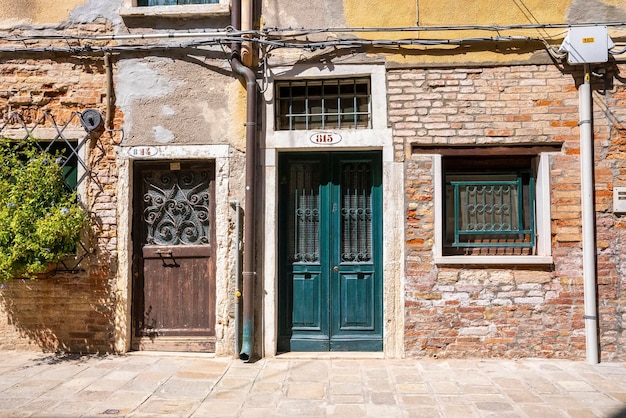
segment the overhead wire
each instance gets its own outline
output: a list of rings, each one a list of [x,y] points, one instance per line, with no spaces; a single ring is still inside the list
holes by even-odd
[[[563,24],[546,24],[532,23],[519,25],[478,25],[378,28],[318,28],[310,29],[276,28],[248,31],[238,31],[228,27],[222,29],[186,32],[160,32],[144,34],[70,35],[62,33],[10,34],[0,36],[0,40],[5,43],[18,42],[24,46],[0,47],[0,53],[52,52],[78,54],[101,53],[198,48],[212,46],[220,46],[224,49],[234,42],[252,42],[272,50],[281,48],[310,50],[314,51],[327,48],[354,48],[371,47],[385,48],[455,46],[492,42],[539,42],[554,57],[560,59],[564,57],[546,37],[511,35],[500,35],[501,32],[513,30],[533,30],[539,28],[567,28],[579,25]],[[476,30],[495,31],[498,35],[494,36],[434,39],[428,39],[407,37],[403,39],[368,39],[353,37],[322,40],[309,40],[310,35],[327,33],[340,34],[363,33],[396,33],[430,31],[458,31]],[[93,45],[94,42],[115,41],[167,40],[191,38],[190,42],[173,43],[165,42],[150,44],[141,44],[125,43],[118,45]],[[30,46],[27,41],[65,41],[68,46]],[[626,28],[626,22],[601,22],[606,26]],[[625,53],[626,49],[611,53],[617,55]]]

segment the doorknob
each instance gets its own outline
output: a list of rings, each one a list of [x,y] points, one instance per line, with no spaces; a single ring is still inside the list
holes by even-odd
[[[338,266],[334,266],[333,269],[334,272],[338,272],[339,270]]]

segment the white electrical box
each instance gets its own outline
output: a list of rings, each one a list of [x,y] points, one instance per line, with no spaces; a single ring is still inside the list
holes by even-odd
[[[606,26],[591,26],[589,27],[573,27],[568,29],[568,34],[561,45],[560,50],[568,52],[568,64],[574,64],[604,63],[608,61],[608,50],[614,47],[614,44],[608,35],[608,31]]]
[[[614,187],[613,210],[614,213],[626,213],[626,187]]]

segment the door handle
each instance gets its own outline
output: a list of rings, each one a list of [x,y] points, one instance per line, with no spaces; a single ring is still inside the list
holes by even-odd
[[[333,269],[334,272],[338,272],[339,270],[338,266],[334,266]]]
[[[163,267],[179,267],[181,266],[177,263],[175,258],[174,258],[172,250],[157,250],[154,252],[158,255],[162,262]],[[166,260],[171,260],[171,262],[167,262]]]

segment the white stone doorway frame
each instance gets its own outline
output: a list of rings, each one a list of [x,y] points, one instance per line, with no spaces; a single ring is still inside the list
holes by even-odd
[[[264,192],[263,208],[262,277],[263,310],[262,321],[263,342],[262,355],[270,358],[277,354],[278,325],[278,240],[276,225],[277,213],[277,162],[279,152],[294,151],[310,152],[321,151],[382,151],[383,199],[383,356],[390,358],[399,358],[404,356],[404,316],[403,299],[405,213],[404,208],[404,166],[402,162],[394,162],[394,153],[391,129],[387,125],[386,71],[384,65],[337,65],[331,69],[315,67],[297,67],[274,68],[269,70],[267,87],[265,91],[264,103],[273,103],[273,81],[279,79],[345,77],[369,76],[371,81],[372,103],[372,129],[340,130],[341,141],[333,145],[320,146],[311,142],[309,137],[317,131],[274,131],[274,106],[268,106],[265,121],[266,130],[261,153],[261,161],[264,183],[262,188]]]

